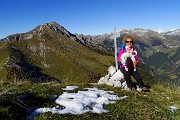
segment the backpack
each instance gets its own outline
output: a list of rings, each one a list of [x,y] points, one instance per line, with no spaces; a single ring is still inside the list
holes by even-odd
[[[123,49],[124,49],[124,52],[126,52],[125,46],[126,46],[124,43],[120,45],[118,51],[117,56],[118,56],[120,50]],[[118,68],[119,70],[122,63],[120,62],[118,62]],[[118,58],[119,57],[117,57],[117,58]]]
[[[124,53],[126,51],[125,48],[126,45],[124,43],[119,46],[119,49],[118,54],[120,50],[123,49],[124,49]]]

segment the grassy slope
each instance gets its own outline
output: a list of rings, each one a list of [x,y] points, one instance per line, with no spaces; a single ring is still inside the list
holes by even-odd
[[[5,67],[5,65],[9,59],[9,53],[10,55],[7,43],[1,43],[0,46],[0,77],[1,79],[5,79],[6,72]]]
[[[50,76],[57,78],[62,82],[67,81],[70,83],[86,81],[87,83],[90,82],[94,81],[94,78],[102,76],[105,72],[109,66],[113,64],[113,57],[99,54],[88,49],[84,46],[78,43],[51,31],[47,29],[46,29],[44,33],[40,39],[38,36],[34,36],[32,39],[21,41],[15,41],[10,43],[2,44],[0,46],[13,46],[20,50],[25,57],[26,61],[31,64],[35,66],[37,66],[41,68],[43,73],[47,74]],[[3,61],[0,62],[0,65],[3,66],[5,61],[11,53],[12,52],[7,49],[3,49],[2,54],[7,53],[6,56],[1,56],[3,60]]]
[[[159,52],[157,52],[152,55],[148,58],[147,58],[146,62],[151,65],[154,66],[155,70],[156,68],[158,73],[159,73],[160,77],[167,81],[170,81],[174,83],[180,83],[180,78],[179,80],[180,75],[179,73],[180,69],[179,64],[179,59],[178,59],[180,55],[179,52],[180,52],[180,48],[172,48],[170,49],[166,49]]]
[[[72,115],[68,114],[62,115],[47,113],[42,114],[35,119],[42,120],[48,120],[61,119],[65,120],[70,119],[76,120],[83,119],[91,120],[92,118],[95,120],[105,120],[103,119],[120,120],[118,119],[127,120],[131,119],[133,120],[140,119],[147,120],[151,119],[160,120],[164,119],[171,120],[176,120],[180,119],[180,109],[179,109],[174,112],[170,112],[169,106],[175,106],[180,108],[180,103],[179,96],[180,95],[179,88],[172,87],[168,85],[160,83],[152,86],[151,92],[147,93],[139,93],[126,91],[119,88],[112,87],[103,85],[95,85],[75,83],[80,87],[72,92],[77,92],[78,90],[82,90],[86,87],[97,87],[101,89],[108,90],[113,90],[119,96],[128,96],[128,98],[121,100],[119,100],[114,104],[103,106],[111,112],[107,113],[98,114],[88,113],[81,115]],[[0,117],[2,118],[11,119],[9,118],[22,119],[29,113],[25,113],[30,107],[34,109],[37,107],[52,107],[56,106],[55,102],[51,99],[49,95],[61,95],[64,91],[60,89],[65,87],[65,86],[56,82],[52,82],[48,84],[38,84],[23,82],[24,83],[17,82],[19,83],[6,83],[1,84],[1,91],[7,90],[9,94],[5,94],[1,95],[0,100]],[[25,98],[23,102],[16,102],[20,101],[12,95],[29,95]],[[7,98],[11,97],[11,99]]]
[[[125,91],[118,88],[111,87],[102,85],[96,86],[98,85],[89,85],[85,80],[81,82],[69,82],[68,79],[62,83],[57,82],[53,82],[48,84],[38,84],[26,82],[19,81],[9,82],[8,81],[1,83],[0,91],[2,93],[0,99],[1,103],[0,104],[0,114],[2,119],[8,119],[12,118],[19,119],[24,119],[28,113],[26,113],[27,109],[31,108],[35,109],[35,107],[52,107],[56,105],[49,95],[60,95],[64,92],[60,89],[68,85],[78,85],[80,88],[77,90],[81,90],[86,87],[96,87],[107,90],[113,90],[119,96],[123,96],[125,95],[130,96],[126,99],[117,101],[117,104],[107,105],[104,107],[112,112],[99,114],[88,113],[81,115],[71,115],[67,114],[65,115],[61,115],[49,113],[45,113],[38,116],[34,119],[42,120],[55,119],[64,119],[62,120],[71,119],[76,120],[81,119],[85,119],[89,120],[93,118],[93,119],[97,120],[102,119],[102,120],[107,119],[111,119],[115,120],[120,119],[124,120],[135,119],[133,120],[139,119],[143,119],[147,120],[152,119],[170,119],[175,120],[180,119],[180,110],[176,110],[174,113],[170,111],[169,106],[171,105],[180,108],[180,104],[179,95],[180,95],[179,88],[175,87],[170,87],[172,86],[166,84],[158,83],[156,79],[147,72],[151,70],[146,68],[148,66],[139,65],[140,69],[139,70],[142,76],[144,81],[152,86],[151,93],[138,93]],[[16,96],[25,95],[29,96],[22,102],[18,100]],[[75,89],[74,92],[78,92]]]

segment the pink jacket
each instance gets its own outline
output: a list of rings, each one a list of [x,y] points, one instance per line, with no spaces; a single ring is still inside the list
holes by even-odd
[[[127,52],[125,47],[121,49],[118,54],[118,62],[121,62],[121,55],[125,52]],[[136,62],[138,63],[139,62],[138,55],[136,55],[135,58]],[[124,68],[125,66],[122,64],[120,64],[120,68]],[[134,52],[135,50],[137,52],[136,48],[132,47],[134,48],[132,48]]]

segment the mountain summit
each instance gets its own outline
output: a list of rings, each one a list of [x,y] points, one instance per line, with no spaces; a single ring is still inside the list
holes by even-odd
[[[82,44],[84,44],[83,41],[79,40],[76,36],[77,35],[72,34],[62,26],[55,22],[51,22],[49,23],[45,23],[41,25],[38,26],[32,30],[26,33],[23,33],[10,35],[4,39],[1,40],[5,41],[14,40],[18,41],[23,40],[30,39],[35,35],[39,36],[40,38],[42,34],[43,36],[44,30],[48,30],[53,31],[59,34],[60,35],[62,35],[69,38]]]

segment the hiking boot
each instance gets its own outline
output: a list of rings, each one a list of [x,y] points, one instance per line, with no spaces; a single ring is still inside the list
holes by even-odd
[[[150,91],[145,85],[143,88],[142,86],[142,91],[146,92],[150,92]]]

